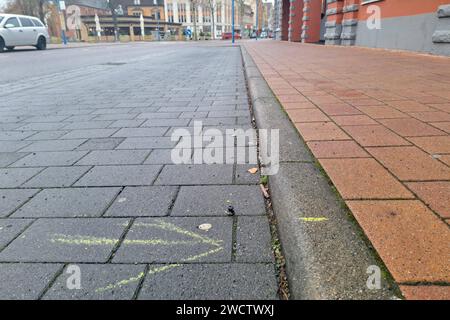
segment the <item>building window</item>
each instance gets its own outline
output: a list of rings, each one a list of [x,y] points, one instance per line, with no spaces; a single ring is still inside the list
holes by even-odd
[[[209,7],[208,6],[204,6],[202,7],[203,15],[203,23],[210,23],[211,21],[211,11]]]
[[[218,23],[222,23],[222,8],[221,4],[217,4],[216,10],[217,22]]]
[[[173,9],[173,4],[169,3],[168,5],[167,3],[167,13],[168,17],[167,19],[169,23],[173,23],[174,22]]]
[[[134,5],[140,5],[141,1],[140,3],[140,0],[134,0]]]
[[[186,22],[186,4],[184,3],[179,3],[178,6],[179,22],[184,23],[182,22]]]

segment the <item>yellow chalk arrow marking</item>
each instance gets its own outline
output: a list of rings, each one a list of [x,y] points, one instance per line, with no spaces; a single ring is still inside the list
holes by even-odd
[[[67,244],[78,245],[86,245],[90,246],[99,245],[114,245],[118,243],[120,239],[113,239],[97,237],[85,236],[78,235],[72,236],[58,234],[49,241],[56,243],[55,242]],[[125,244],[134,245],[183,245],[201,243],[200,241],[184,241],[182,240],[178,241],[174,241],[159,239],[126,239],[122,242]]]
[[[327,221],[328,219],[329,218],[321,217],[300,217],[300,220],[307,222],[318,222]]]
[[[173,224],[159,220],[155,223],[135,223],[132,227],[154,227],[162,230],[175,232],[192,238],[194,240],[182,240],[174,241],[159,239],[126,239],[122,242],[125,244],[138,245],[185,245],[205,243],[214,246],[215,248],[200,254],[190,256],[182,260],[184,262],[192,262],[216,253],[224,249],[221,244],[224,240],[216,240],[179,227]],[[76,245],[117,245],[120,239],[113,239],[101,237],[97,237],[77,235],[72,236],[61,234],[55,234],[49,241],[53,242]],[[118,287],[127,285],[131,283],[140,281],[145,275],[143,271],[137,275],[117,282],[95,290],[97,292],[102,292],[113,289]],[[148,271],[148,275],[152,275],[180,266],[180,264],[169,264],[169,265],[153,268]]]

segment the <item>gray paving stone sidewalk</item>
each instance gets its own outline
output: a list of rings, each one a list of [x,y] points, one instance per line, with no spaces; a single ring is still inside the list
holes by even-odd
[[[54,85],[51,75],[31,78],[26,90],[19,91],[11,84],[10,92],[1,92],[0,109],[0,299],[276,299],[278,287],[269,226],[263,197],[258,185],[259,175],[246,171],[255,165],[228,164],[173,164],[169,152],[180,142],[170,138],[173,131],[182,128],[191,131],[195,121],[202,121],[207,128],[251,128],[250,114],[240,51],[237,47],[178,45],[167,47],[162,45],[147,51],[136,51],[131,45],[128,56],[119,56],[125,64],[115,65],[98,64],[88,74],[81,69],[58,75],[58,86]],[[81,289],[71,289],[67,285],[71,278],[73,266],[79,267],[81,274]],[[89,59],[88,52],[80,51],[80,59]],[[54,50],[61,58],[67,50]],[[229,216],[231,205],[236,215]]]

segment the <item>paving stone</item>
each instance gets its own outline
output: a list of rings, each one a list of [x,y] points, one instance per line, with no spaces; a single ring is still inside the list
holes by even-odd
[[[54,151],[68,151],[73,150],[79,146],[87,140],[83,139],[69,140],[71,141],[63,140],[50,140],[38,141],[34,142],[30,145],[21,150],[21,152],[31,152]]]
[[[188,265],[154,265],[150,266],[150,271],[146,276],[143,286],[138,298],[140,299],[183,300],[201,300],[216,299],[220,300],[237,299],[277,299],[277,284],[273,266],[266,264],[200,264]]]
[[[174,149],[153,149],[150,154],[145,161],[144,164],[173,164],[172,157],[172,150]],[[185,152],[189,152],[189,150],[185,150]]]
[[[119,192],[121,188],[59,188],[57,189],[45,189],[15,212],[11,217],[100,217]]]
[[[426,136],[441,135],[445,134],[445,133],[431,126],[416,119],[410,118],[405,119],[388,119],[380,120],[381,123],[396,133],[404,137]]]
[[[391,107],[385,106],[360,106],[362,107],[357,107],[358,109],[369,116],[374,119],[389,119],[404,118],[408,118],[408,115],[397,110]]]
[[[22,158],[28,154],[29,153],[22,153],[4,152],[0,152],[0,167],[6,167],[11,164]]]
[[[0,261],[7,262],[106,262],[128,223],[127,219],[83,218],[65,218],[61,219],[53,218],[41,218],[36,221],[21,235],[0,252]]]
[[[13,212],[20,206],[34,196],[39,190],[29,189],[4,189],[0,191],[0,217],[5,217]]]
[[[406,184],[421,200],[433,210],[437,212],[441,217],[446,218],[450,218],[450,182],[446,181],[439,181],[437,182],[411,182]]]
[[[232,184],[232,179],[233,169],[232,165],[183,165],[165,165],[162,171],[155,182],[156,185],[189,185],[220,184]]]
[[[173,141],[168,137],[140,137],[136,138],[126,138],[121,144],[117,146],[117,149],[143,149],[164,148],[172,148],[176,145],[177,141]]]
[[[353,141],[317,141],[315,142],[308,142],[307,144],[310,149],[316,158],[349,158],[370,157],[370,155],[361,148],[358,144]]]
[[[152,186],[150,187],[126,187],[120,194],[105,214],[105,216],[163,216],[167,215],[176,195],[177,191],[177,187],[162,187]]]
[[[34,131],[0,131],[0,141],[5,140],[7,141],[12,140],[21,140],[31,136],[37,132]]]
[[[114,137],[146,137],[163,136],[166,131],[167,131],[168,127],[156,127],[152,128],[123,128],[116,132],[113,136]]]
[[[226,118],[206,118],[202,119],[198,118],[196,119],[192,119],[189,124],[190,126],[194,126],[196,121],[197,122],[201,122],[202,127],[203,126],[214,126],[231,125],[236,124],[236,118],[233,118],[230,117]]]
[[[161,127],[180,126],[187,126],[190,121],[190,119],[149,119],[142,124],[142,127]]]
[[[450,114],[445,112],[437,111],[435,112],[417,112],[409,113],[411,116],[425,122],[432,122],[437,121],[435,122],[442,121],[450,121]]]
[[[322,111],[317,108],[311,108],[307,109],[296,109],[288,110],[287,112],[289,116],[292,120],[294,122],[313,122],[330,121],[330,120]]]
[[[67,124],[62,128],[65,129],[72,130],[81,129],[98,129],[107,128],[111,123],[112,125],[112,121],[84,121],[80,122],[74,122]]]
[[[265,262],[269,263],[274,261],[274,257],[272,251],[271,235],[269,225],[268,217],[266,216],[251,217],[247,216],[241,216],[237,218],[236,243],[236,262],[247,262],[252,263],[261,262]]]
[[[7,244],[20,234],[24,229],[34,221],[30,219],[0,219],[0,250],[4,248]]]
[[[112,136],[117,130],[116,128],[112,129],[108,129],[104,128],[106,129],[87,129],[73,130],[60,138],[63,139],[72,139],[91,138],[104,138]]]
[[[133,120],[131,119],[128,120],[125,119],[121,120],[117,120],[112,123],[109,127],[114,128],[122,128],[127,127],[125,128],[133,127],[137,127],[141,126],[144,122],[146,120],[142,119]]]
[[[81,289],[68,289],[67,282],[73,273],[67,266],[63,272],[43,297],[44,300],[122,300],[124,299],[131,300],[141,280],[144,276],[145,265],[125,265],[103,264],[79,264],[81,279]]]
[[[96,150],[92,151],[76,163],[78,165],[107,165],[130,164],[139,164],[143,162],[146,158],[150,151],[136,150]]]
[[[335,103],[331,104],[323,103],[318,105],[321,110],[326,114],[330,116],[351,115],[357,115],[362,114],[362,112],[348,104],[344,103]]]
[[[35,122],[37,123],[28,123],[16,129],[16,130],[31,131],[53,130],[57,130],[61,128],[65,124],[53,122],[45,122],[39,123]]]
[[[154,180],[160,171],[162,166],[160,165],[123,165],[119,166],[96,166],[83,176],[79,181],[75,183],[75,186],[130,186],[151,185]]]
[[[428,137],[418,137],[410,138],[409,140],[422,149],[431,154],[437,154],[450,153],[450,138],[449,134],[444,136]]]
[[[94,120],[128,120],[133,119],[138,115],[135,113],[124,113],[122,114],[100,114],[96,116],[95,116]]]
[[[51,140],[58,139],[69,132],[68,130],[56,130],[52,131],[41,131],[31,136],[24,140],[34,141],[49,140]]]
[[[430,124],[437,128],[438,128],[446,132],[446,133],[450,133],[450,122],[432,122]]]
[[[69,187],[75,182],[85,173],[90,169],[90,167],[76,166],[69,167],[50,167],[46,168],[40,173],[22,185],[22,187],[50,188],[53,187]]]
[[[295,125],[305,141],[326,140],[346,140],[351,139],[337,126],[331,122],[318,122],[316,123],[296,123]]]
[[[450,282],[450,268],[448,261],[450,229],[419,201],[383,200],[385,201],[351,201],[347,203],[361,226],[397,282]]]
[[[423,104],[416,101],[408,100],[402,100],[398,101],[389,101],[388,104],[399,110],[403,112],[415,112],[430,111],[434,111],[433,109]]]
[[[367,151],[370,153],[396,176],[402,181],[409,180],[450,180],[450,168],[430,156],[416,147],[384,147],[382,148],[367,148]]]
[[[450,300],[450,286],[425,285],[400,285],[400,288],[404,296],[407,300]]]
[[[19,186],[31,178],[42,170],[44,168],[9,168],[5,169],[0,169],[0,188],[14,188]]]
[[[410,145],[410,143],[401,137],[394,133],[388,129],[380,125],[370,125],[366,126],[343,126],[342,128],[363,147],[376,146],[395,146]]]
[[[0,152],[15,152],[25,147],[32,143],[29,141],[1,141],[0,146]]]
[[[77,148],[77,150],[98,150],[100,149],[104,150],[113,149],[118,145],[125,139],[123,138],[97,138],[93,139],[88,140]]]
[[[260,174],[259,167],[257,173],[253,174],[248,171],[249,169],[253,169],[258,167],[258,165],[252,164],[237,164],[236,166],[235,179],[235,183],[238,184],[259,184],[260,180]]]
[[[68,116],[64,115],[46,115],[44,116],[35,116],[25,119],[24,122],[59,122],[64,120],[68,118]]]
[[[67,166],[72,165],[78,160],[88,153],[85,151],[58,151],[56,152],[34,152],[12,164],[11,167],[26,167],[49,166]]]
[[[193,112],[185,111],[183,112],[182,112],[179,118],[206,118],[208,114],[208,112]]]
[[[333,116],[331,117],[334,121],[337,124],[341,126],[358,125],[367,125],[378,124],[377,122],[366,115],[346,115],[344,116]]]
[[[346,199],[381,199],[392,198],[396,199],[401,198],[413,198],[412,194],[385,169],[373,159],[322,159],[319,161],[343,198]]]
[[[54,264],[28,264],[7,263],[3,264],[0,264],[0,283],[3,283],[0,287],[0,300],[27,300],[38,299],[55,276],[62,267],[62,265]]]
[[[145,112],[147,113],[142,113],[137,116],[138,119],[174,119],[179,117],[180,113],[181,112]]]
[[[265,215],[265,204],[259,186],[254,186],[235,185],[231,186],[182,186],[180,190],[170,216],[226,216],[230,213],[227,207],[232,206],[236,215]]]
[[[232,218],[228,217],[219,218],[215,217],[201,218],[168,217],[166,218],[140,218],[136,219],[119,248],[114,257],[112,262],[123,262],[136,263],[140,262],[151,263],[164,263],[189,262],[193,263],[202,262],[231,262],[232,232]],[[211,228],[207,231],[198,229],[200,225],[205,223],[210,224]]]

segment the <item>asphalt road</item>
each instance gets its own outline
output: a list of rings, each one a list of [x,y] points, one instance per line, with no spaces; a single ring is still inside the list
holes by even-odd
[[[250,114],[240,51],[237,47],[172,43],[130,44],[44,51],[24,50],[0,54],[2,81],[0,90],[0,299],[277,299],[277,282],[268,221],[257,175],[247,172],[252,165],[230,163],[175,165],[170,158],[171,151],[178,141],[170,138],[176,128],[192,128],[194,120],[201,120],[205,125],[220,129],[250,127]],[[230,216],[229,206],[233,206],[234,215]]]
[[[142,59],[149,58],[162,54],[167,55],[174,54],[181,48],[191,45],[187,43],[164,42],[156,43],[141,43],[137,42],[128,44],[110,44],[81,47],[53,48],[43,51],[39,51],[32,47],[20,47],[11,52],[6,51],[0,55],[0,62],[2,77],[3,81],[11,81],[23,79],[27,77],[46,75],[57,72],[61,72],[110,62],[116,62],[129,61],[134,58],[138,57]]]

